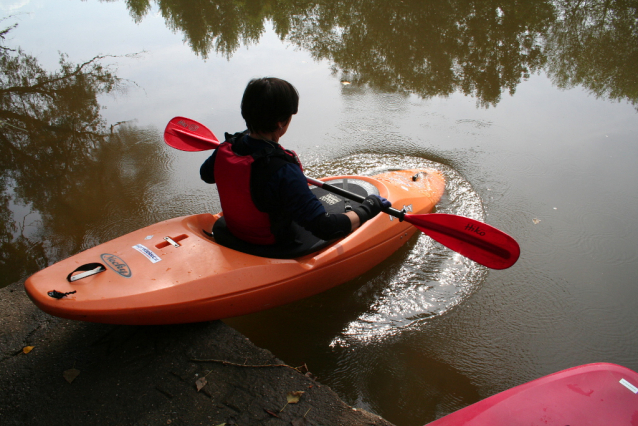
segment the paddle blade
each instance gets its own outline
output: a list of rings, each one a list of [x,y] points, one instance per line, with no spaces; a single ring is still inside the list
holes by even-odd
[[[215,149],[219,145],[219,141],[215,136],[206,126],[191,119],[183,117],[175,117],[168,122],[164,134],[164,138],[167,145],[180,150],[194,152]]]
[[[435,240],[451,249],[476,262],[493,269],[505,269],[510,267],[518,260],[520,253],[520,248],[518,244],[512,237],[500,230],[482,222],[465,217],[448,214],[425,214],[421,215],[405,215],[404,219]]]

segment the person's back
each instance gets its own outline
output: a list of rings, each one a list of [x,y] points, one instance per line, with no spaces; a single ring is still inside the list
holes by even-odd
[[[279,145],[279,140],[286,132],[293,115],[297,113],[299,97],[295,88],[288,82],[273,77],[250,80],[242,99],[241,109],[248,128],[246,132],[226,136],[226,141],[205,161],[200,170],[201,177],[205,182],[217,184],[226,226],[235,237],[252,244],[285,246],[295,244],[296,229],[301,226],[320,239],[327,240],[343,237],[380,212],[383,206],[390,206],[388,200],[375,196],[368,196],[365,201],[350,212],[339,214],[327,214],[321,203],[310,191],[297,156]]]

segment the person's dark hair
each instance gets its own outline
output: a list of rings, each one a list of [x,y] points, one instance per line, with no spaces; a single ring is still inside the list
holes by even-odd
[[[292,84],[284,80],[271,77],[250,80],[246,88],[241,103],[241,112],[249,131],[254,132],[274,132],[278,127],[278,122],[287,121],[294,114],[298,111],[299,96],[297,91]]]

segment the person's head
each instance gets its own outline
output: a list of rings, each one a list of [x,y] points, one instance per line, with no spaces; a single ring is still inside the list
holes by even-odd
[[[273,132],[286,125],[293,114],[296,114],[298,110],[299,96],[297,91],[292,84],[282,79],[268,77],[251,80],[246,87],[241,104],[241,112],[248,129],[252,133],[266,133]]]

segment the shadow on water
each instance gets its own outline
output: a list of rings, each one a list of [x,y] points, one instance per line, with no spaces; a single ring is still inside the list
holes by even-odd
[[[169,29],[181,32],[194,52],[205,59],[212,51],[229,58],[243,45],[256,44],[265,33],[268,21],[281,39],[308,51],[316,60],[328,60],[345,84],[366,85],[383,91],[412,93],[422,97],[445,96],[458,92],[475,97],[480,107],[496,106],[505,90],[513,95],[518,85],[532,74],[545,70],[558,87],[565,88],[582,85],[596,96],[638,104],[638,83],[634,71],[638,63],[638,10],[635,4],[620,0],[512,0],[501,2],[458,0],[449,2],[408,0],[402,2],[334,0],[291,2],[286,0],[242,2],[213,1],[199,2],[154,0]],[[128,0],[127,7],[137,23],[153,10],[152,0]]]
[[[74,253],[149,223],[149,215],[144,212],[147,203],[144,185],[164,180],[168,166],[168,157],[157,142],[158,134],[126,124],[108,128],[100,113],[99,96],[124,89],[125,84],[104,61],[108,58],[99,55],[82,64],[71,64],[63,54],[60,58],[60,68],[52,73],[44,70],[35,58],[19,49],[11,49],[1,46],[0,51],[0,125],[2,129],[0,136],[0,216],[2,220],[0,231],[0,286],[5,286]]]

